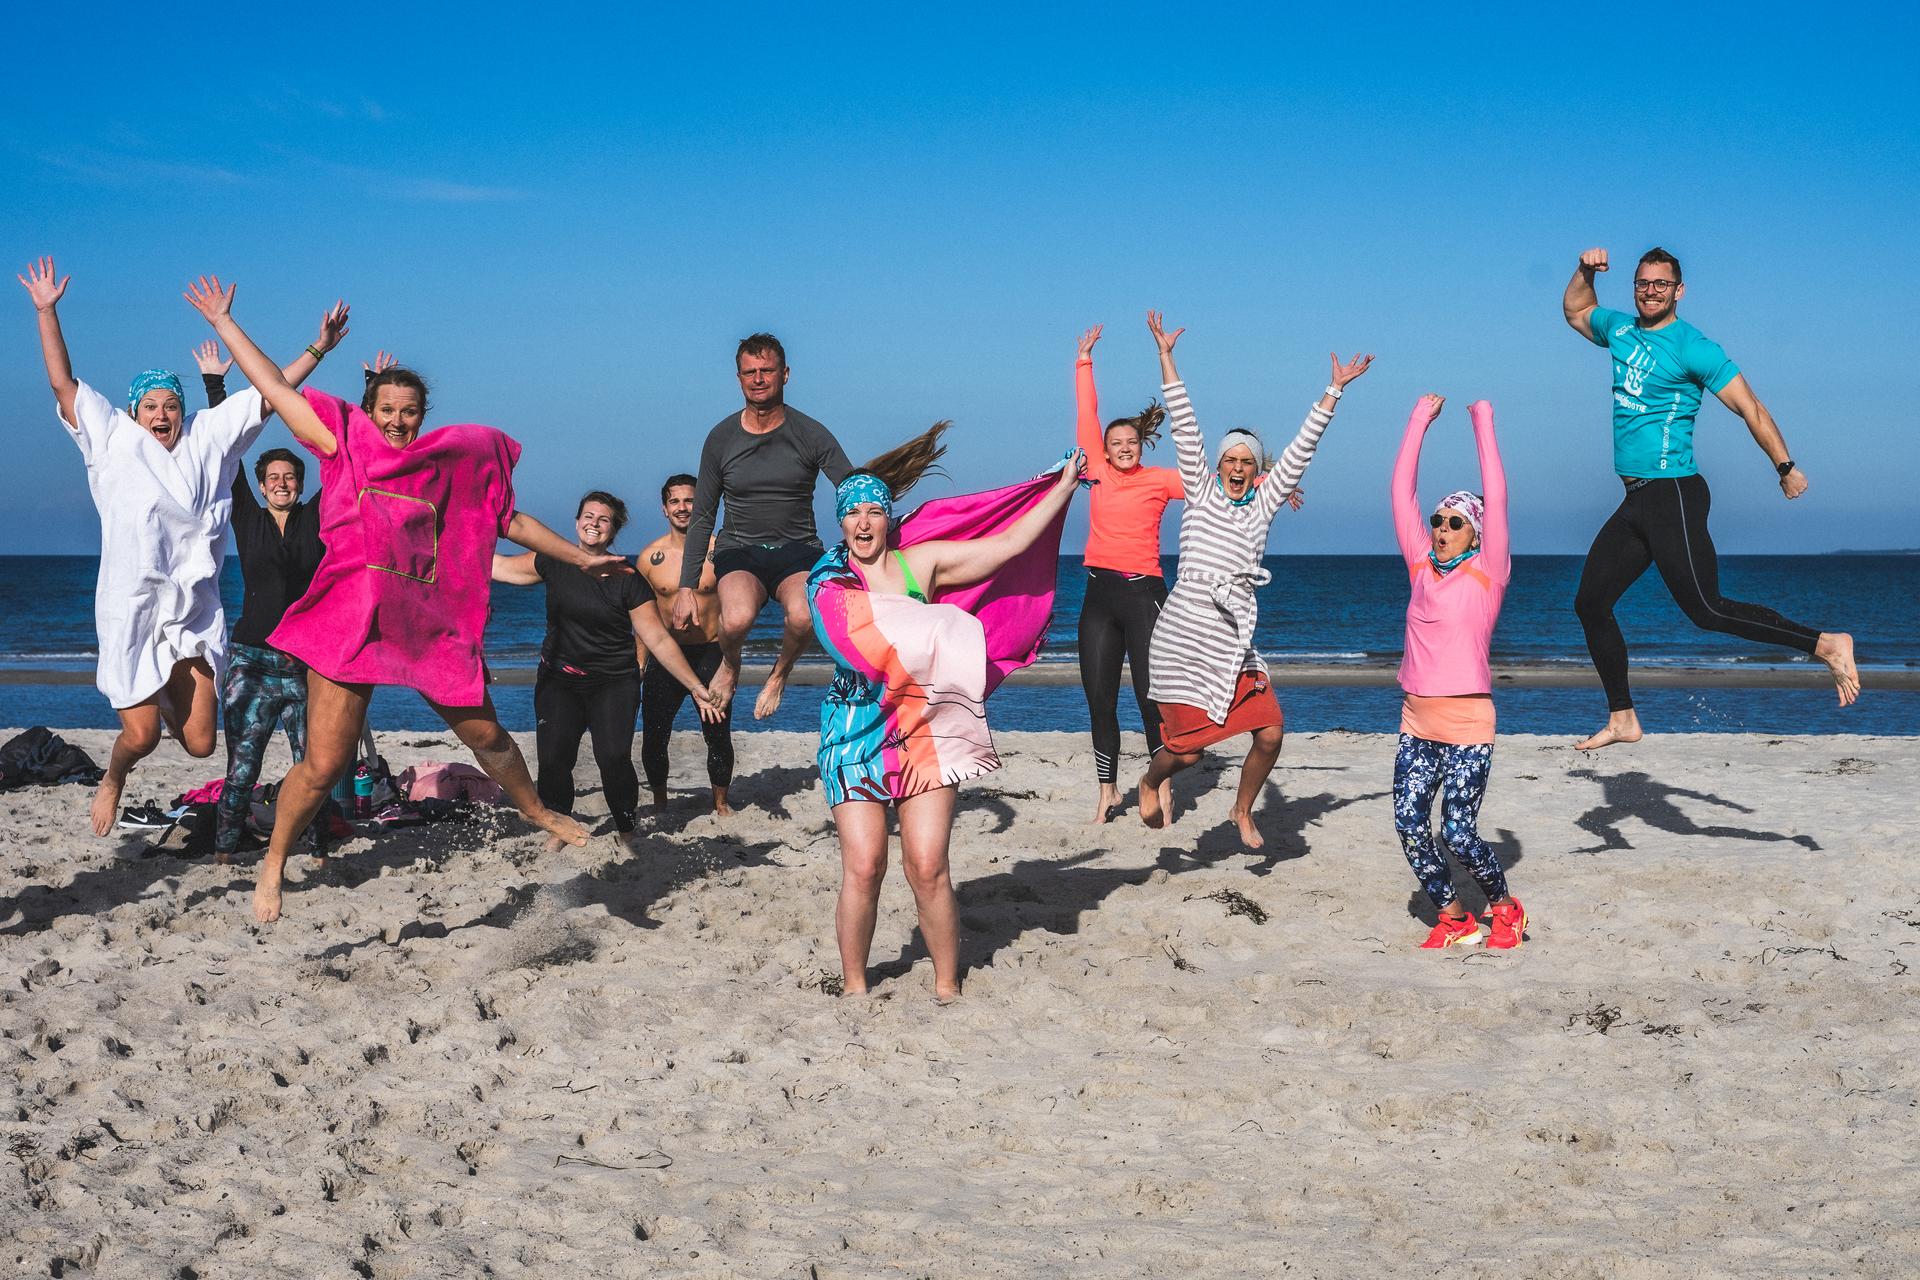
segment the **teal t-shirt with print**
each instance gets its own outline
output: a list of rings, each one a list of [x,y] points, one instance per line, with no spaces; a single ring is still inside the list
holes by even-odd
[[[1741,372],[1720,346],[1685,321],[1677,318],[1661,329],[1643,330],[1632,315],[1597,307],[1589,314],[1590,338],[1597,345],[1608,348],[1613,359],[1614,461],[1617,474],[1633,478],[1679,477],[1698,473],[1692,445],[1695,420],[1705,391],[1719,393]]]

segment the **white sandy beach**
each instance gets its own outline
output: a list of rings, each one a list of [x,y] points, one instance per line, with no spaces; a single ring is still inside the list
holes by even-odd
[[[148,835],[86,836],[87,787],[34,788],[0,795],[0,1053],[7,1074],[0,1235],[15,1274],[100,1277],[1025,1276],[1428,1276],[1446,1265],[1511,1276],[1648,1277],[1904,1276],[1920,1272],[1915,991],[1920,988],[1920,738],[1674,735],[1582,759],[1558,739],[1503,737],[1483,819],[1536,923],[1518,953],[1419,953],[1424,904],[1392,834],[1389,737],[1338,733],[1290,736],[1262,814],[1266,853],[1243,855],[1224,825],[1237,754],[1180,779],[1176,827],[1087,826],[1093,769],[1083,735],[1001,734],[1005,769],[963,789],[953,848],[969,969],[964,1001],[936,1009],[904,880],[891,880],[875,945],[878,999],[829,999],[837,848],[815,786],[810,736],[741,734],[734,819],[701,814],[698,736],[675,738],[678,804],[634,856],[611,838],[549,857],[517,817],[356,838],[320,879],[297,857],[282,923],[252,923],[249,869],[143,855]],[[218,771],[168,745],[135,773],[126,799],[166,799]],[[387,733],[390,761],[465,758],[448,735]],[[582,751],[583,812],[604,814],[589,753]],[[104,761],[109,733],[65,734]],[[1233,913],[1222,891],[1242,894],[1268,918]]]

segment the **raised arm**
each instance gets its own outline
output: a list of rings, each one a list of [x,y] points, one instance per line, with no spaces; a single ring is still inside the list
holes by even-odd
[[[332,456],[339,442],[278,366],[267,357],[235,321],[230,312],[238,285],[221,286],[217,277],[202,277],[183,295],[213,326],[254,388],[260,391],[270,409],[280,415],[297,439],[323,456]],[[328,316],[338,315],[338,338],[346,335],[346,307],[340,306]]]
[[[509,524],[506,536],[512,541],[555,560],[572,565],[595,576],[605,577],[613,574],[634,572],[632,565],[622,556],[608,554],[596,555],[561,537],[534,517],[522,511],[516,511]]]
[[[1083,333],[1079,341],[1075,372],[1076,408],[1076,443],[1088,459],[1088,471],[1097,477],[1106,471],[1102,428],[1099,415],[1092,352],[1102,333],[1103,326],[1096,325]]]
[[[702,720],[716,724],[726,718],[725,710],[714,703],[711,692],[690,667],[680,646],[670,635],[661,621],[655,600],[647,600],[629,611],[632,627],[642,650],[660,664],[662,668],[694,696],[695,705]]]
[[[1770,412],[1757,397],[1743,375],[1736,376],[1715,394],[1730,409],[1742,418],[1754,439],[1776,468],[1791,459],[1783,435]],[[1798,498],[1808,487],[1808,478],[1795,466],[1779,479],[1780,489],[1789,500]]]
[[[1594,281],[1596,273],[1608,271],[1608,251],[1603,248],[1591,248],[1582,254],[1578,265],[1563,294],[1563,314],[1570,327],[1591,342],[1590,317],[1598,302]]]
[[[1284,502],[1294,494],[1326,428],[1331,422],[1339,399],[1347,385],[1361,376],[1369,369],[1374,355],[1357,356],[1343,363],[1336,354],[1330,353],[1331,372],[1330,381],[1321,398],[1311,407],[1301,428],[1262,480],[1256,493],[1256,506],[1263,518],[1271,520]]]
[[[540,581],[535,565],[535,551],[512,555],[502,555],[496,552],[492,558],[491,581],[511,585],[533,585]]]
[[[1185,500],[1192,505],[1203,498],[1210,480],[1204,441],[1184,385],[1179,379],[1172,355],[1175,343],[1184,331],[1184,326],[1170,334],[1165,333],[1160,312],[1148,311],[1148,326],[1158,349],[1163,386],[1162,395],[1167,409],[1169,432],[1175,444],[1177,462]]]
[[[61,417],[76,430],[80,429],[73,406],[79,384],[73,374],[69,355],[57,314],[57,305],[64,294],[71,277],[58,278],[52,256],[44,256],[36,262],[28,263],[27,275],[17,275],[17,279],[26,288],[35,307],[43,357],[50,386],[55,394]]]
[[[1400,448],[1395,460],[1390,485],[1391,510],[1395,534],[1403,559],[1411,566],[1424,558],[1431,544],[1418,502],[1418,464],[1426,430],[1443,408],[1444,397],[1428,393],[1417,401],[1409,418]]]
[[[1077,449],[1061,466],[1058,478],[1048,495],[1001,533],[989,538],[966,541],[940,541],[917,544],[904,552],[916,576],[926,582],[929,591],[941,586],[961,586],[983,580],[1031,545],[1069,503],[1083,473],[1085,459]]]
[[[1508,488],[1495,433],[1493,408],[1488,401],[1478,400],[1469,407],[1480,467],[1484,509],[1480,539],[1482,561],[1490,575],[1499,576],[1509,575],[1511,567],[1508,510]]]

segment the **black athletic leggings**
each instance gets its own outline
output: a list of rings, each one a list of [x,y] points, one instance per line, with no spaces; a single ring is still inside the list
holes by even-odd
[[[1629,686],[1627,646],[1612,612],[1616,602],[1652,563],[1678,605],[1697,627],[1812,653],[1820,634],[1763,606],[1724,599],[1719,592],[1717,557],[1706,526],[1711,498],[1705,478],[1697,475],[1648,480],[1633,487],[1596,536],[1587,555],[1574,605],[1612,712],[1633,707]]]
[[[1161,748],[1159,711],[1149,697],[1148,647],[1155,623],[1168,594],[1164,579],[1157,576],[1134,576],[1095,567],[1089,573],[1078,631],[1080,668],[1090,716],[1098,781],[1106,785],[1116,782],[1120,735],[1117,707],[1123,660],[1130,663],[1131,677],[1150,755]]]
[[[666,789],[669,766],[668,751],[673,722],[690,692],[656,662],[649,662],[644,678],[642,704],[642,761],[649,785],[656,792]],[[730,716],[714,724],[703,718],[698,721],[707,746],[707,770],[711,786],[722,787],[730,784],[734,763]],[[720,668],[722,656],[718,642],[682,647],[683,654],[702,683],[710,683]]]
[[[617,676],[570,675],[543,660],[536,679],[534,698],[538,768],[537,791],[543,804],[556,812],[571,813],[575,794],[574,773],[582,732],[590,734],[594,757],[600,773],[605,797],[618,831],[634,830],[639,788],[631,758],[634,726],[642,688],[639,671]]]

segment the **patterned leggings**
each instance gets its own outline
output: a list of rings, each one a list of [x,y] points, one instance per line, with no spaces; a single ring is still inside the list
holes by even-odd
[[[1503,871],[1495,855],[1478,834],[1476,823],[1490,772],[1493,744],[1457,745],[1439,743],[1401,733],[1396,757],[1393,790],[1395,823],[1406,857],[1435,908],[1445,908],[1456,896],[1450,869],[1435,842],[1429,818],[1436,792],[1442,792],[1442,832],[1447,845],[1466,866],[1490,903],[1509,893]]]
[[[226,855],[236,852],[266,750],[277,725],[284,725],[294,762],[303,759],[306,736],[306,668],[294,658],[279,651],[235,643],[225,675],[222,692],[224,726],[228,747],[228,767],[217,811],[215,850]]]

